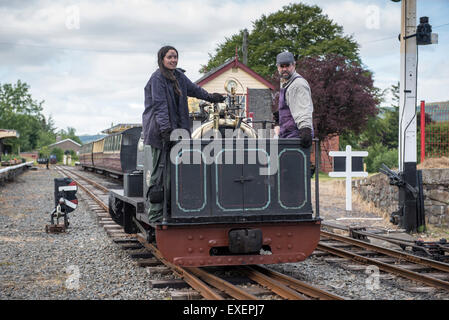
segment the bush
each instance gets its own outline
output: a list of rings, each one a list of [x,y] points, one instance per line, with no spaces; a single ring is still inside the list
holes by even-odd
[[[75,151],[73,150],[68,151],[70,152],[71,157],[72,161],[78,161],[79,159],[79,158]]]
[[[8,161],[13,160],[20,159],[20,156],[16,154],[7,154],[5,155],[0,155],[1,162],[2,161]]]
[[[49,158],[50,154],[50,150],[49,150],[48,146],[44,146],[40,148],[39,153],[39,158]]]
[[[379,172],[379,169],[383,163],[390,168],[397,168],[398,166],[398,150],[396,149],[393,149],[389,150],[385,153],[379,154],[373,159],[372,166],[372,171],[370,172]]]
[[[51,154],[56,156],[57,162],[62,162],[63,160],[64,151],[62,149],[58,148],[54,148],[51,150]]]
[[[364,159],[367,166],[367,171],[371,173],[378,172],[382,164],[383,163],[390,168],[394,168],[398,166],[398,149],[390,149],[386,146],[380,143],[376,143],[368,148],[368,156]]]

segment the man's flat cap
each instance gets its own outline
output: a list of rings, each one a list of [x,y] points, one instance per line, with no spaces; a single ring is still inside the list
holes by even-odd
[[[293,54],[289,52],[283,52],[279,54],[278,54],[276,58],[276,63],[277,65],[284,64],[290,64],[294,62],[295,62]]]

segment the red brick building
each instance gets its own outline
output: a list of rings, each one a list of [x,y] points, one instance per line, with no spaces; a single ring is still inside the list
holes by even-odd
[[[320,166],[320,171],[327,173],[333,171],[333,161],[332,157],[329,156],[329,152],[332,151],[338,151],[339,149],[339,136],[333,136],[321,142],[320,159],[321,157]],[[315,157],[314,146],[312,149],[311,158],[311,162],[315,164]]]

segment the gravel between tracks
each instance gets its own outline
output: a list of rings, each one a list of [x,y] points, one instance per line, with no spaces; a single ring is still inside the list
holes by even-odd
[[[44,228],[49,222],[49,214],[53,207],[54,178],[60,177],[56,171],[39,168],[38,170],[25,172],[13,182],[0,187],[0,299],[130,299],[170,299],[170,290],[151,289],[148,280],[161,278],[160,274],[148,274],[145,269],[137,266],[119,246],[112,242],[102,227],[98,225],[95,213],[90,210],[81,191],[78,191],[79,206],[70,216],[71,226],[66,234],[46,234]],[[369,280],[377,280],[363,271],[349,271],[337,265],[312,256],[300,263],[279,265],[270,265],[269,267],[351,299],[384,300],[412,300],[449,299],[448,293],[438,290],[431,293],[411,293],[401,288],[409,286],[411,282],[397,278],[389,279],[379,279],[378,286]],[[323,216],[330,215],[324,205],[322,211]],[[320,202],[326,202],[326,197],[324,192]]]
[[[54,178],[61,177],[56,171],[39,168],[37,171],[29,171],[17,177],[15,181],[0,187],[0,299],[165,299],[170,296],[167,290],[152,289],[148,282],[151,278],[144,268],[138,267],[119,246],[110,239],[102,227],[98,225],[95,213],[89,209],[82,193],[78,190],[79,207],[70,216],[70,227],[67,233],[57,234],[46,234],[44,228],[49,222],[49,214],[53,208]]]

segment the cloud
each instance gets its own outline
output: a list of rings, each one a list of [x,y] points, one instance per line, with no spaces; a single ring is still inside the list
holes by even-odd
[[[44,100],[44,115],[52,115],[58,128],[75,127],[78,134],[98,133],[112,123],[125,122],[140,122],[143,109],[143,89],[151,74],[156,68],[156,52],[164,44],[173,44],[178,50],[180,55],[179,66],[187,70],[186,74],[193,82],[201,76],[197,70],[208,61],[208,53],[213,53],[217,45],[243,28],[252,29],[252,22],[261,17],[277,11],[292,0],[236,1],[209,1],[203,0],[181,1],[107,0],[103,1],[71,0],[54,2],[49,0],[19,1],[0,1],[0,59],[7,62],[0,65],[0,82],[15,82],[19,79],[29,83],[34,100]],[[399,43],[395,37],[399,34],[400,5],[390,1],[376,0],[353,1],[305,0],[306,4],[317,4],[336,23],[344,27],[344,34],[352,35],[359,44],[363,63],[374,73],[377,87],[388,88],[399,79]],[[449,85],[447,77],[440,77],[443,68],[439,68],[429,61],[442,54],[444,46],[435,50],[435,56],[424,54],[420,60],[420,78],[425,79],[418,89],[418,93],[424,92],[433,98],[444,100],[442,86]]]

